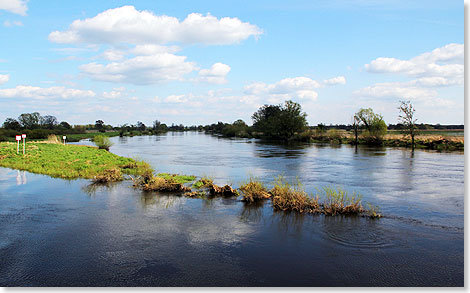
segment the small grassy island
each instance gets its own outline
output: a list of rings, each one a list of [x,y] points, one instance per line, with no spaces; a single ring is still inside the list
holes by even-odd
[[[74,179],[78,178],[93,179],[98,176],[103,175],[106,170],[119,170],[120,173],[138,175],[148,168],[148,164],[128,158],[118,156],[105,150],[94,147],[74,145],[64,145],[59,143],[39,142],[28,142],[26,145],[26,154],[22,155],[22,145],[20,145],[20,153],[17,155],[17,147],[16,143],[6,142],[0,142],[0,166],[10,168],[16,169],[67,179]]]

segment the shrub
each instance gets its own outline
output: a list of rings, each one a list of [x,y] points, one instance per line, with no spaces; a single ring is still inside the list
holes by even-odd
[[[100,149],[104,149],[108,151],[109,151],[109,148],[114,144],[110,141],[109,137],[101,135],[95,135],[93,139],[94,144]]]

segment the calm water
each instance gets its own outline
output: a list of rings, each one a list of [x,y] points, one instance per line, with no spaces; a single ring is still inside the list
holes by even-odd
[[[269,202],[258,206],[247,206],[235,199],[219,198],[211,200],[193,199],[167,194],[145,193],[132,189],[127,181],[108,187],[90,188],[88,180],[67,181],[0,167],[0,286],[302,286],[464,286],[464,156],[460,153],[439,153],[401,149],[319,145],[282,146],[243,139],[224,139],[192,132],[143,137],[111,138],[115,144],[110,150],[116,154],[147,160],[157,171],[212,176],[218,184],[232,183],[235,187],[252,174],[269,185],[279,173],[290,179],[300,178],[309,193],[326,186],[337,186],[363,194],[363,201],[380,206],[385,217],[378,220],[355,217],[331,217],[274,212]]]

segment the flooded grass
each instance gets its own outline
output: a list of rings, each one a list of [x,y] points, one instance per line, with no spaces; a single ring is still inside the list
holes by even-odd
[[[191,182],[195,180],[196,178],[195,176],[189,175],[172,174],[166,173],[160,173],[156,175],[165,179],[168,181],[175,182],[182,184]]]
[[[299,180],[295,184],[291,184],[287,182],[283,176],[279,176],[275,179],[274,186],[271,190],[273,207],[278,210],[289,211],[316,213],[320,211],[320,206],[317,198],[312,197],[307,194],[304,190]]]
[[[271,196],[264,184],[256,179],[257,178],[250,177],[250,178],[247,182],[242,184],[239,188],[241,192],[242,198],[243,196],[242,201],[246,202],[251,203],[259,201],[270,198]]]
[[[209,188],[214,184],[213,181],[213,179],[206,177],[202,177],[202,178],[195,182],[192,186],[192,187],[197,189],[206,188],[204,187]]]
[[[322,212],[327,215],[348,214],[355,214],[357,215],[366,212],[362,206],[361,201],[361,196],[356,194],[349,195],[346,191],[340,188],[324,187],[322,191],[325,196],[325,200],[322,206]]]
[[[381,218],[379,208],[370,204],[367,210],[362,205],[360,195],[355,193],[351,195],[346,191],[340,188],[330,187],[326,187],[319,189],[315,195],[311,195],[306,192],[301,182],[297,179],[294,183],[289,183],[282,175],[275,178],[272,189],[268,191],[262,183],[251,177],[248,182],[243,184],[239,188],[243,196],[242,200],[248,204],[258,203],[262,199],[271,198],[273,208],[279,211],[304,213],[323,214],[327,216],[346,215],[354,215],[365,216],[371,218]]]

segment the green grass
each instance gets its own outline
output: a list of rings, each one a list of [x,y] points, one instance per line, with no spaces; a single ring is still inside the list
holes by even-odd
[[[155,176],[160,177],[161,177],[165,179],[166,180],[171,180],[178,183],[182,184],[191,182],[195,180],[196,178],[195,176],[187,175],[172,174],[166,173],[160,173]]]
[[[199,189],[205,187],[209,187],[213,185],[213,179],[208,177],[202,177],[202,178],[195,182],[192,186],[194,188]]]
[[[144,162],[139,162],[132,159],[118,156],[107,151],[91,147],[72,145],[66,145],[50,143],[27,143],[26,148],[26,156],[21,153],[22,145],[20,145],[20,154],[16,154],[16,143],[0,142],[0,166],[10,168],[16,169],[68,179],[82,178],[91,179],[99,175],[103,174],[105,170],[118,169],[123,173],[128,174],[139,174],[152,168]]]

